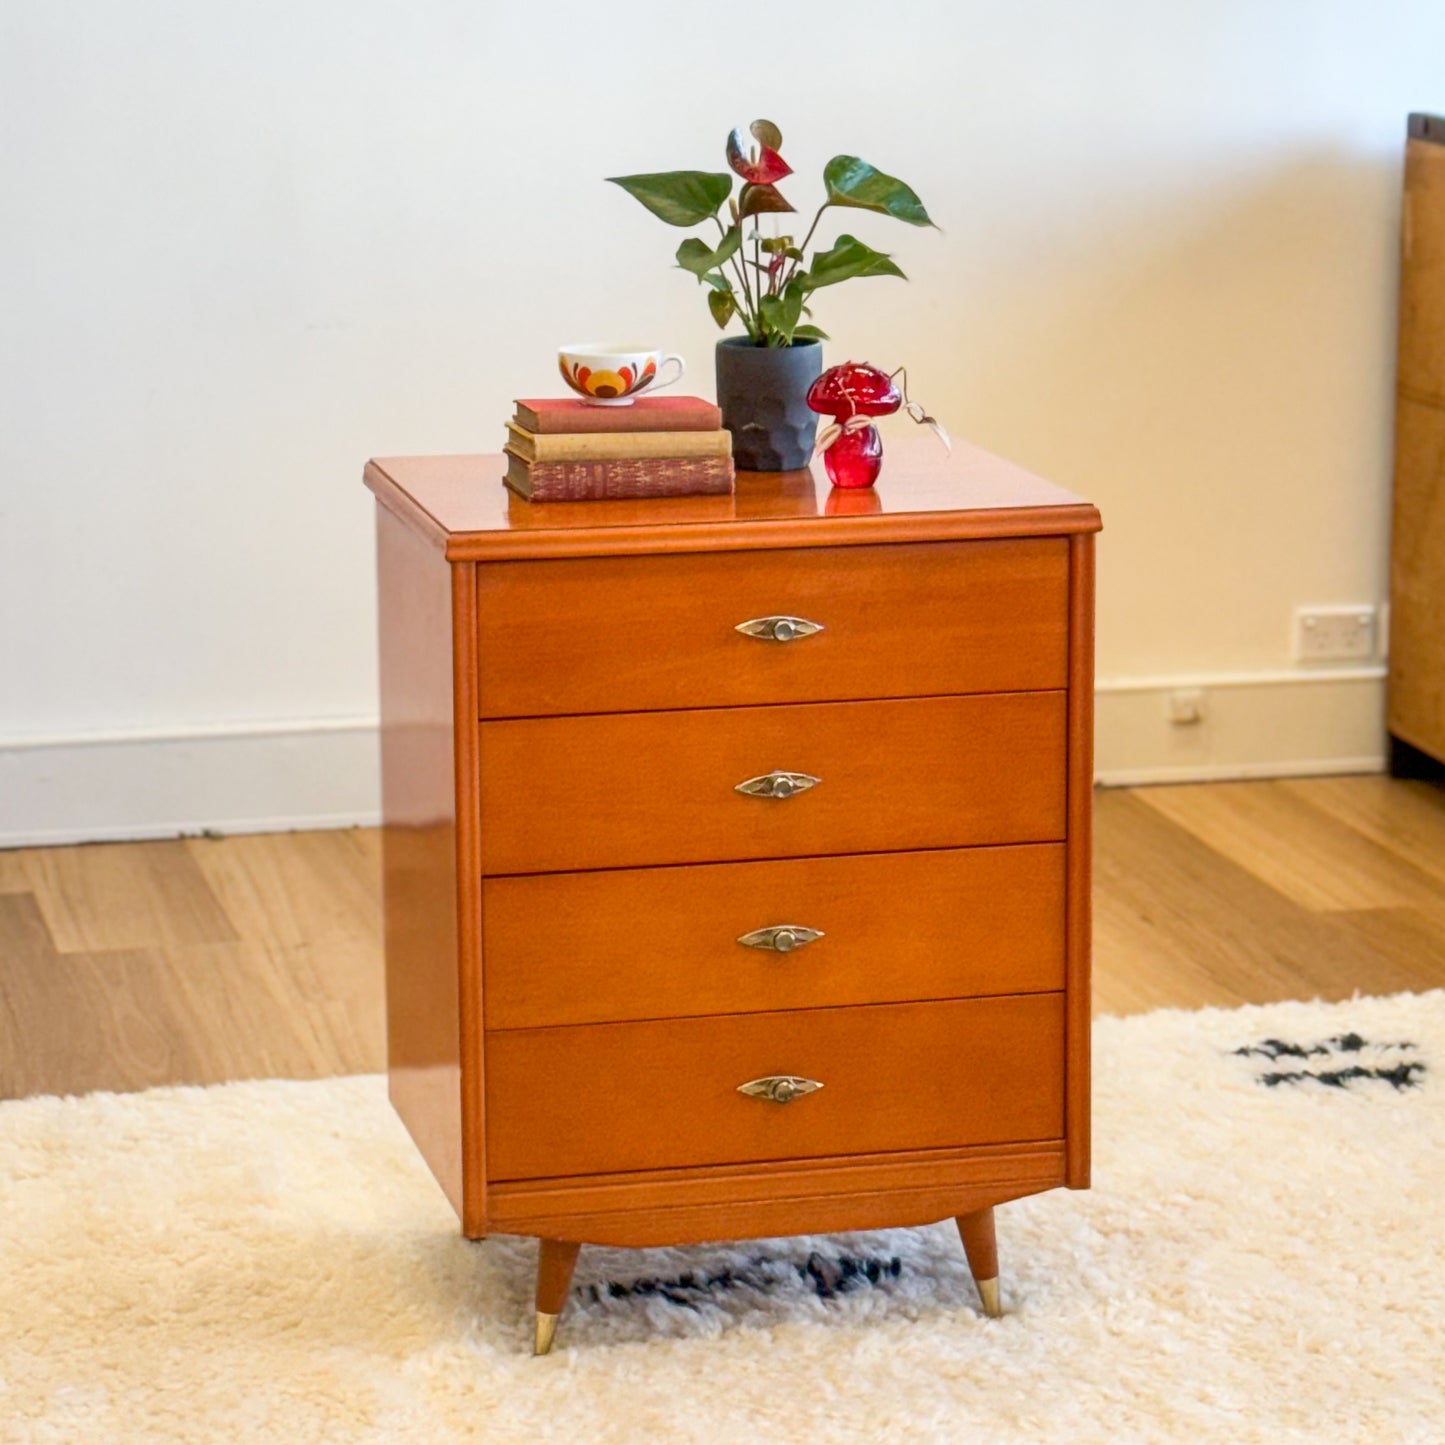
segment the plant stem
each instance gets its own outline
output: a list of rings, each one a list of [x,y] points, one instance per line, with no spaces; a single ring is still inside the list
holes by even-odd
[[[792,280],[804,263],[808,246],[825,210],[833,203],[825,201],[819,209],[803,240],[797,248],[804,260],[795,260],[791,271],[787,279]]]
[[[746,271],[735,253],[732,262],[740,283],[745,304],[743,309],[745,321],[748,325],[749,333],[756,338],[759,333],[759,327],[756,304],[749,289]]]
[[[741,288],[741,300],[737,302],[738,311],[751,338],[756,339],[760,334],[756,315],[756,309],[747,282],[745,270],[738,260],[738,254],[736,251],[731,260]],[[728,228],[724,226],[715,212],[712,219],[718,224],[721,236],[726,236]]]
[[[825,201],[819,209],[810,227],[798,249],[801,253],[805,251],[820,221],[824,211],[831,206],[832,201]]]
[[[763,281],[765,270],[761,263],[761,256],[759,224],[758,218],[754,216],[754,254],[752,265],[758,274],[754,279],[760,302],[763,294]],[[768,345],[773,345],[774,336],[765,332],[765,339]],[[772,296],[771,281],[769,276],[767,295]],[[759,318],[761,331],[761,308],[759,304]]]

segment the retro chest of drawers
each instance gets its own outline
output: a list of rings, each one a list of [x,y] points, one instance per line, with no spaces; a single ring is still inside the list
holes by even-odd
[[[549,1349],[580,1244],[645,1245],[957,1221],[986,1309],[999,1310],[993,1206],[1056,1186],[1087,1187],[1089,1167],[1089,947],[1093,542],[1099,516],[1089,504],[971,447],[942,452],[892,448],[876,493],[836,494],[809,473],[741,475],[735,497],[530,506],[503,491],[497,457],[376,460],[365,477],[377,497],[389,1071],[391,1099],[473,1239],[496,1231],[538,1236],[537,1350]]]

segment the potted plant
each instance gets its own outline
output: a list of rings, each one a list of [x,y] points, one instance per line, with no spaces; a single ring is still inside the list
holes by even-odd
[[[707,288],[707,304],[719,328],[740,320],[746,334],[720,340],[716,352],[718,395],[724,426],[732,432],[736,467],[749,470],[787,470],[807,465],[814,443],[818,416],[806,406],[807,390],[822,371],[822,330],[811,322],[810,300],[819,289],[861,276],[905,276],[893,259],[848,234],[840,234],[827,249],[809,248],[825,212],[834,208],[874,211],[918,227],[934,224],[911,187],[854,156],[837,155],[823,168],[825,198],[800,242],[791,235],[763,236],[757,228],[757,216],[795,212],[776,184],[793,172],[781,155],[782,134],[772,121],[756,120],[746,136],[735,128],[726,144],[729,172],[673,171],[610,178],[666,223],[684,228],[714,223],[718,232],[716,243],[693,235],[678,245],[676,262]]]

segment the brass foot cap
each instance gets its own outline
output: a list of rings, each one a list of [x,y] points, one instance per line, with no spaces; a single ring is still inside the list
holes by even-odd
[[[1000,1318],[1003,1312],[1001,1306],[998,1277],[990,1279],[976,1281],[977,1288],[986,1315],[991,1318]]]
[[[550,1352],[555,1338],[559,1315],[536,1312],[534,1356],[543,1356]]]

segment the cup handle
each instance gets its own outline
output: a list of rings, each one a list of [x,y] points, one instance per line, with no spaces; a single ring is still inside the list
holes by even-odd
[[[679,382],[685,373],[685,364],[681,356],[674,354],[665,354],[653,385],[654,388],[659,388]],[[664,379],[663,373],[670,363],[676,363],[678,373],[670,378]]]

